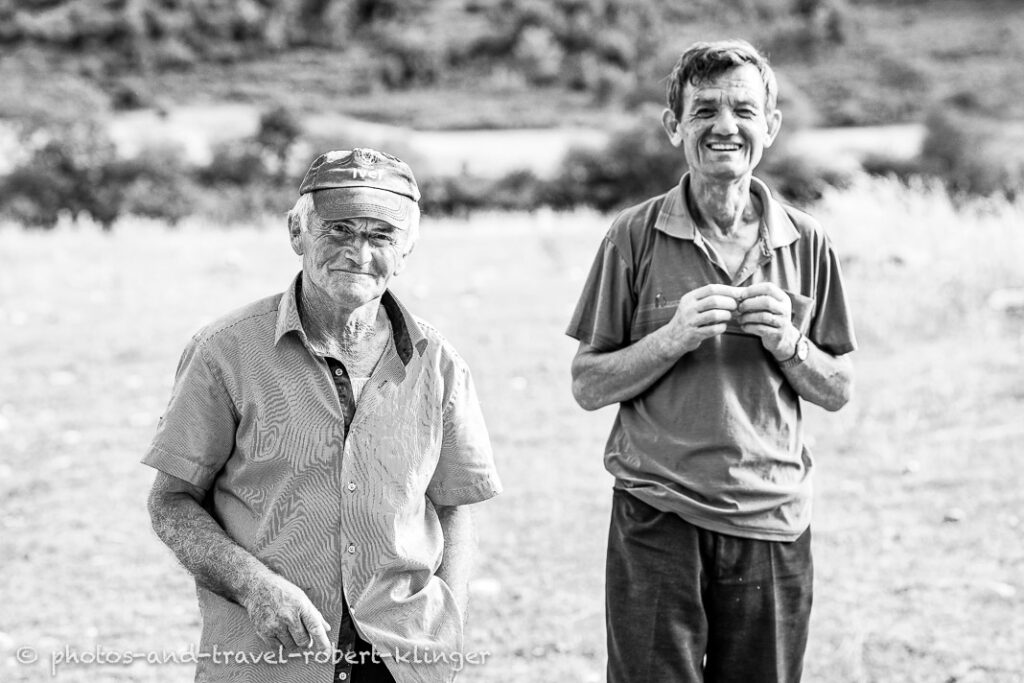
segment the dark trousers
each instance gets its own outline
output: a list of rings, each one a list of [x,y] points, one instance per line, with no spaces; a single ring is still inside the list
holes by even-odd
[[[347,604],[343,601],[343,612],[336,649],[341,653],[354,653],[351,660],[339,657],[335,667],[334,680],[349,683],[395,683],[394,678],[381,657],[374,657],[372,645],[360,637],[352,621]]]
[[[606,619],[608,639],[608,683],[795,683],[800,680],[811,608],[813,571],[809,530],[792,542],[762,541],[712,532],[690,524],[677,515],[659,511],[624,491],[614,490],[606,570]]]

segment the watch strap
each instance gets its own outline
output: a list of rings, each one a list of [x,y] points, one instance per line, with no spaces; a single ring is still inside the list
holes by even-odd
[[[805,360],[806,354],[801,355],[801,346],[808,343],[803,333],[800,333],[794,347],[794,352],[792,356],[778,363],[781,368],[789,368],[797,366]]]

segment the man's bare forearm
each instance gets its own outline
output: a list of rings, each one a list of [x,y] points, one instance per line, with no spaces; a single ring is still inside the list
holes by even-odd
[[[149,500],[149,509],[154,530],[158,536],[172,551],[181,563],[195,578],[198,584],[231,601],[242,604],[259,576],[271,571],[251,554],[232,540],[195,497],[197,490],[192,492],[183,491],[161,473],[154,484]]]
[[[612,352],[599,352],[582,342],[572,364],[572,390],[577,403],[586,410],[593,410],[632,399],[642,393],[667,372],[678,360],[681,355],[666,348],[657,331],[626,347]]]
[[[801,398],[830,411],[836,411],[846,405],[852,396],[854,372],[852,363],[848,356],[834,356],[811,343],[807,359],[798,365],[782,369],[789,383]]]
[[[149,499],[149,508],[154,530],[201,586],[245,608],[257,635],[269,644],[279,644],[291,650],[313,646],[324,653],[330,651],[331,643],[326,634],[331,627],[301,589],[274,572],[241,546],[234,542],[201,504],[204,492],[184,481],[159,472]]]
[[[466,506],[439,507],[437,513],[444,538],[443,554],[441,564],[436,573],[451,589],[464,619],[468,613],[469,592],[468,586],[472,570],[475,563],[477,542],[474,522],[471,510]]]

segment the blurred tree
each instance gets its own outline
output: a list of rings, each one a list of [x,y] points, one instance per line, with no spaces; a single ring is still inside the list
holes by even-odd
[[[302,127],[293,111],[284,106],[277,106],[265,112],[261,115],[258,129],[254,137],[255,143],[269,154],[274,161],[274,167],[272,173],[277,181],[283,182],[286,178],[287,172],[287,163],[290,151],[303,132]]]

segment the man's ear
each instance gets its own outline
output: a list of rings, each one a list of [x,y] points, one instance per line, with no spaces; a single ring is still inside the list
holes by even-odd
[[[399,274],[404,270],[406,265],[406,261],[413,251],[415,247],[415,241],[403,255],[402,255],[393,272],[394,277]]]
[[[296,213],[292,212],[288,216],[288,227],[290,242],[293,250],[297,255],[301,256],[303,252],[301,237],[302,229],[300,219]]]
[[[682,143],[682,136],[679,121],[671,109],[666,108],[662,114],[662,120],[663,126],[668,136],[670,142],[673,146],[678,148]]]
[[[771,147],[778,134],[781,127],[782,117],[782,112],[776,107],[767,117],[768,136],[764,145],[766,148]]]

